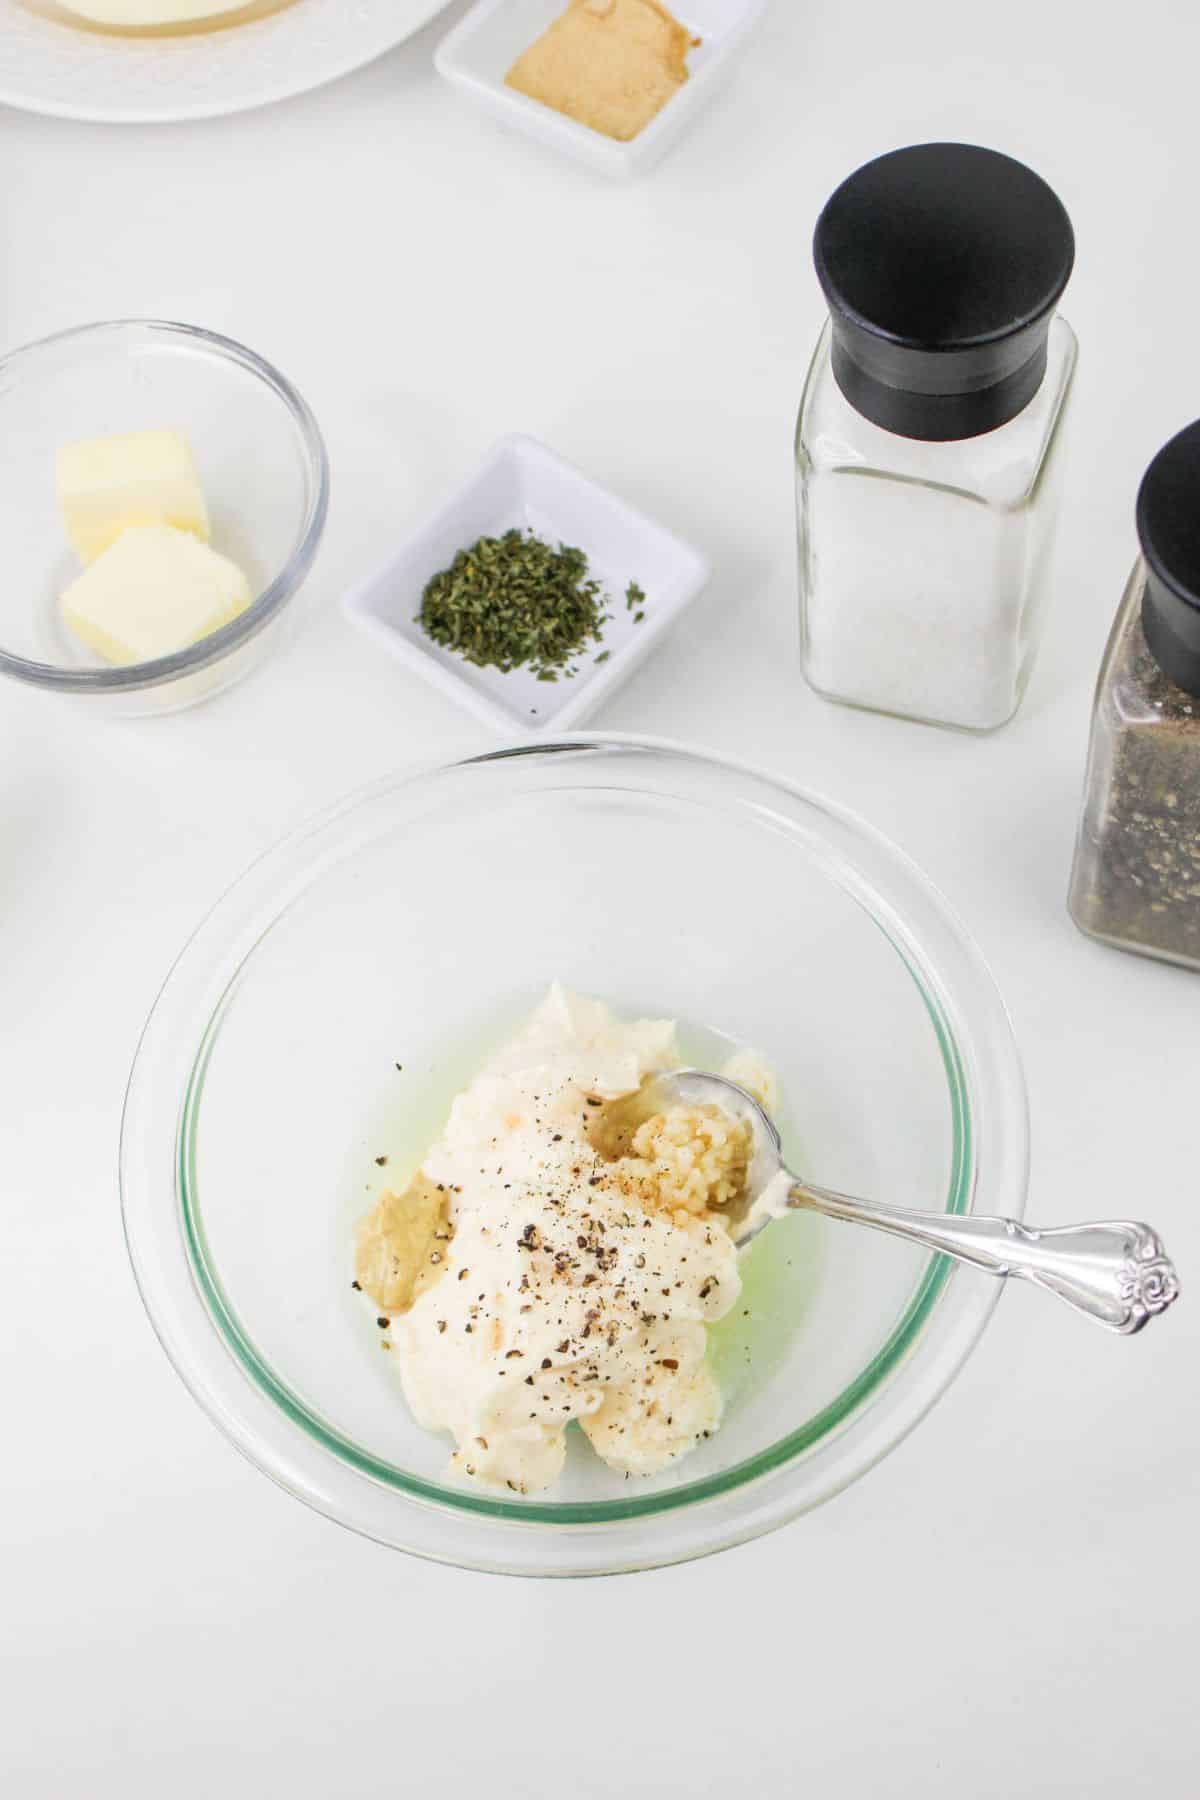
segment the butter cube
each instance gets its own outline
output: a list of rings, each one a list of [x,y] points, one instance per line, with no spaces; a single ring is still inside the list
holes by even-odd
[[[71,443],[60,448],[57,458],[58,495],[68,538],[85,565],[90,564],[130,527],[167,525],[191,532],[206,544],[211,534],[207,508],[190,447],[184,437],[173,431],[151,431]]]
[[[242,570],[189,533],[163,524],[129,528],[83,572],[60,597],[64,623],[90,648],[111,663],[124,664],[145,661],[177,651],[216,631],[246,609],[253,598]]]

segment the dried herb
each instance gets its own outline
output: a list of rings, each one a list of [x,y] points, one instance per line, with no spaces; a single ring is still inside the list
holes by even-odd
[[[604,623],[611,617],[601,585],[588,574],[588,559],[581,549],[560,545],[556,548],[528,532],[512,529],[498,537],[485,537],[457,554],[449,568],[434,576],[424,591],[419,621],[433,641],[477,666],[495,667],[506,673],[523,666],[543,680],[554,681],[591,642],[600,640]]]

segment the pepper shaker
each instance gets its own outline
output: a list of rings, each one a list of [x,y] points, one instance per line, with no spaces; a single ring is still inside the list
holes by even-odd
[[[1082,931],[1118,947],[1200,970],[1200,422],[1196,422],[1173,439],[1152,462],[1139,491],[1136,524],[1142,550],[1124,594],[1108,644],[1097,686],[1085,792],[1070,890],[1070,911]]]
[[[1055,311],[1074,264],[1074,235],[1062,202],[1037,174],[1003,154],[971,145],[934,143],[893,151],[858,170],[832,195],[816,227],[813,259],[831,313],[807,375],[796,439],[802,662],[808,682],[828,699],[946,726],[982,731],[1005,724],[1019,706],[1037,650],[1055,517],[1061,424],[1078,351],[1074,333]]]

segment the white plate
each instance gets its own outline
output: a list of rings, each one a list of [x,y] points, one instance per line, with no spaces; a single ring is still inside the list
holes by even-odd
[[[764,9],[765,0],[672,0],[672,12],[700,41],[688,57],[689,79],[632,142],[619,142],[513,90],[504,83],[507,72],[521,52],[534,42],[564,10],[565,0],[480,0],[441,43],[434,58],[439,73],[505,125],[523,132],[611,177],[627,178],[649,170],[686,129],[729,72]]]
[[[36,113],[102,122],[153,123],[218,116],[247,110],[318,87],[364,65],[414,34],[447,5],[449,0],[295,0],[283,10],[235,26],[153,38],[109,35],[51,17],[53,0],[0,0],[0,102]]]
[[[516,435],[502,440],[432,519],[375,575],[345,597],[346,614],[382,649],[507,737],[577,726],[629,677],[707,584],[711,567],[702,555],[532,438]],[[530,530],[547,541],[581,547],[612,606],[601,641],[578,657],[576,675],[543,682],[528,671],[476,667],[430,641],[418,619],[424,589],[433,576],[482,535],[498,535],[513,527]],[[644,607],[630,609],[625,600],[630,581],[644,589]]]

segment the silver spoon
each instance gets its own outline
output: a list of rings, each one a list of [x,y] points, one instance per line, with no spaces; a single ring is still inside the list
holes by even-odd
[[[780,1136],[765,1110],[750,1093],[730,1081],[696,1070],[679,1070],[657,1076],[638,1094],[639,1109],[656,1113],[674,1105],[714,1104],[751,1126],[753,1146],[745,1193],[725,1211],[732,1237],[742,1248],[785,1210],[807,1208],[830,1217],[863,1224],[919,1244],[998,1277],[1020,1277],[1059,1296],[1087,1316],[1118,1333],[1133,1334],[1178,1298],[1179,1278],[1156,1233],[1143,1223],[1120,1221],[1035,1230],[1008,1218],[954,1215],[907,1210],[852,1198],[800,1180],[784,1166]]]

